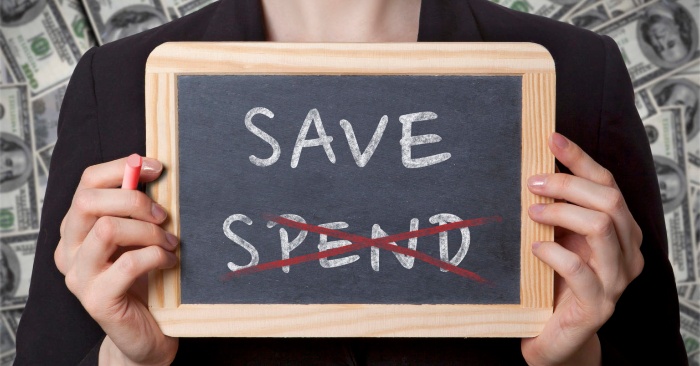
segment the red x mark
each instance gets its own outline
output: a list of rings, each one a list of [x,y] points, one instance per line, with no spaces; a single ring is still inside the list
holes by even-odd
[[[481,283],[490,283],[487,280],[474,273],[415,250],[394,245],[388,243],[437,234],[441,232],[486,224],[493,222],[501,222],[502,218],[498,216],[487,217],[460,221],[423,229],[401,233],[384,237],[373,239],[341,231],[298,222],[275,215],[267,214],[262,218],[288,227],[350,241],[352,244],[319,252],[282,260],[269,262],[227,273],[222,280],[272,269],[279,268],[352,252],[371,246],[401,254],[411,256],[427,263]]]

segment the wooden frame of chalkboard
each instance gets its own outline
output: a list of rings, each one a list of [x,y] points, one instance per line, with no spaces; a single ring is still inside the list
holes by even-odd
[[[164,225],[165,229],[180,236],[180,217],[178,135],[178,76],[187,75],[409,75],[433,76],[448,75],[501,76],[505,75],[521,77],[522,95],[520,219],[521,232],[520,259],[520,304],[250,304],[181,304],[181,268],[154,271],[149,274],[148,306],[164,333],[171,336],[198,337],[528,337],[537,335],[551,315],[553,307],[553,271],[532,255],[530,247],[533,241],[553,240],[553,228],[538,224],[529,219],[526,209],[533,204],[550,200],[530,194],[524,182],[533,174],[554,172],[554,160],[545,142],[554,129],[555,111],[555,72],[553,59],[544,47],[529,43],[409,43],[387,44],[301,44],[232,42],[228,43],[167,43],[158,47],[151,53],[146,66],[146,116],[147,156],[160,160],[165,166],[164,176],[148,187],[149,195],[168,210],[170,218]]]

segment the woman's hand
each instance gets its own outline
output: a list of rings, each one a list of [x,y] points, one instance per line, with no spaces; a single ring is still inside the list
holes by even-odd
[[[521,349],[525,360],[531,365],[545,365],[574,364],[599,365],[601,361],[600,344],[596,332],[612,315],[617,301],[629,283],[641,273],[644,263],[640,248],[642,240],[641,230],[633,218],[611,173],[598,164],[575,144],[556,132],[550,137],[549,146],[555,157],[574,174],[533,175],[528,181],[528,189],[535,194],[565,201],[541,205],[534,205],[529,208],[529,216],[536,222],[555,226],[555,242],[532,243],[533,254],[556,271],[555,286],[554,313],[539,336],[522,340]]]
[[[60,230],[61,237],[54,255],[57,267],[66,277],[66,285],[76,296],[93,319],[100,325],[107,335],[100,349],[100,363],[136,364],[153,365],[169,364],[175,358],[179,340],[164,335],[146,307],[147,273],[152,270],[173,267],[178,259],[173,252],[177,245],[177,238],[159,227],[166,217],[166,211],[143,193],[135,190],[114,189],[121,184],[126,162],[124,158],[86,168],[73,199],[71,206],[63,220]],[[151,182],[162,173],[162,164],[153,159],[144,158],[140,178],[141,182]]]

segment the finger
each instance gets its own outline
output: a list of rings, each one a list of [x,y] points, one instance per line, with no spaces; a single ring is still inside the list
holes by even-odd
[[[531,192],[539,195],[568,201],[588,208],[607,213],[612,215],[617,213],[624,214],[629,213],[624,199],[618,189],[596,183],[590,180],[569,174],[559,173],[549,174],[535,175],[528,178],[528,187]]]
[[[560,174],[538,175],[528,178],[528,187],[531,192],[543,196],[565,200],[586,208],[607,214],[612,218],[623,252],[632,252],[638,249],[641,242],[641,231],[629,210],[621,193],[618,188],[606,186],[574,175]]]
[[[152,199],[142,192],[134,190],[108,189],[85,189],[76,193],[71,206],[65,220],[65,237],[68,241],[79,242],[83,240],[98,218],[102,216],[127,217],[148,222],[159,224],[163,222],[167,215],[163,207],[156,203]]]
[[[600,298],[603,294],[602,285],[599,279],[583,260],[579,256],[572,252],[567,250],[555,242],[535,242],[532,246],[533,254],[549,266],[566,281],[566,283],[576,297],[584,304],[594,304],[596,299]]]
[[[604,213],[565,203],[540,204],[532,205],[529,209],[529,215],[534,221],[545,224],[564,228],[584,236],[590,248],[590,256],[589,265],[605,283],[611,283],[615,281],[619,273],[621,250],[613,223],[610,217]]]
[[[174,250],[178,242],[176,237],[154,224],[137,220],[104,216],[97,221],[81,246],[78,253],[79,260],[93,273],[101,272],[108,264],[110,258],[119,247],[144,246],[158,246],[168,251]]]
[[[98,283],[104,290],[104,295],[108,298],[116,298],[125,294],[136,280],[136,279],[154,269],[164,269],[173,267],[178,262],[177,255],[158,246],[149,246],[147,247],[130,251],[124,253],[97,279]]]
[[[77,191],[88,188],[115,188],[121,185],[124,174],[127,157],[119,159],[91,166],[85,169],[78,186]],[[161,163],[154,159],[143,157],[142,166],[139,180],[142,182],[149,182],[155,180],[162,173],[163,167]]]
[[[595,161],[576,144],[562,135],[555,132],[549,138],[549,146],[556,159],[560,161],[565,166],[575,175],[609,187],[617,187],[613,176],[610,172]]]

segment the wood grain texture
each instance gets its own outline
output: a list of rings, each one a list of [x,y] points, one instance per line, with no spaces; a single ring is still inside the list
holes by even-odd
[[[553,59],[542,46],[528,43],[477,43],[305,44],[220,42],[216,43],[166,43],[155,49],[149,57],[146,68],[146,120],[147,156],[163,161],[166,173],[154,184],[149,185],[149,195],[171,214],[164,228],[179,236],[177,76],[201,74],[225,75],[240,74],[313,75],[522,75],[522,127],[521,270],[521,305],[376,305],[372,304],[290,305],[203,305],[180,304],[180,268],[149,273],[149,307],[165,333],[172,336],[215,337],[527,337],[537,335],[551,314],[553,303],[553,271],[533,255],[530,248],[533,241],[553,240],[553,229],[530,221],[526,209],[533,203],[546,201],[528,192],[525,182],[530,175],[554,172],[554,159],[547,147],[547,139],[554,130],[555,74]]]
[[[351,304],[325,305],[238,305],[234,308],[228,305],[199,305],[183,304],[177,309],[152,309],[152,313],[166,335],[186,335],[192,337],[403,337],[528,337],[537,335],[552,311],[546,308],[535,308],[525,309],[516,305],[359,305]]]

